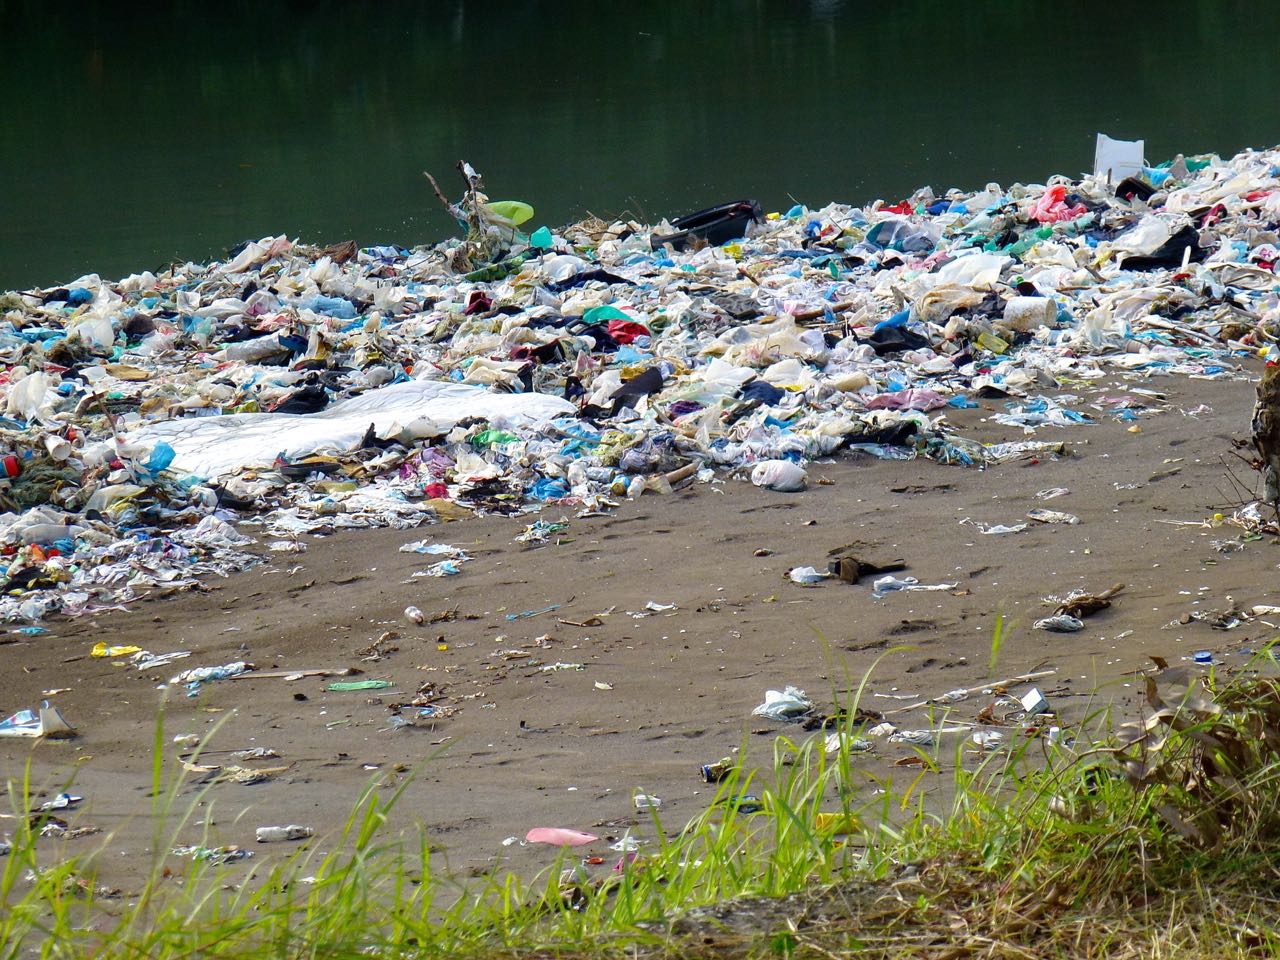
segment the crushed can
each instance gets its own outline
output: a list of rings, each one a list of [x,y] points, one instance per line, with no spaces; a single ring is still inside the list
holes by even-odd
[[[732,757],[725,757],[718,761],[700,766],[700,773],[703,781],[708,784],[717,783],[725,779],[734,768],[734,762]]]

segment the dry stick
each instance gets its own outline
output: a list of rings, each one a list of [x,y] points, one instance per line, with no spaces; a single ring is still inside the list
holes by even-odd
[[[1124,590],[1125,584],[1121,583],[1117,583],[1109,588],[1095,595],[1098,599],[1109,599]]]
[[[820,309],[804,311],[799,312],[792,315],[795,320],[799,322],[816,319],[825,315],[826,311],[829,309],[834,313],[848,310],[853,306],[852,302],[847,301],[827,306]]]
[[[1027,682],[1056,674],[1057,670],[1051,669],[1012,677],[1004,680],[985,683],[975,687],[967,688],[957,692],[962,692],[967,695],[980,692],[985,689],[998,686],[1003,687],[1014,683]],[[883,715],[887,717],[934,704],[934,698],[921,700],[905,706],[884,712]]]
[[[1238,508],[1258,498],[1253,495],[1253,490],[1242,482],[1237,475],[1232,465],[1227,462],[1225,455],[1220,455],[1220,461],[1223,465],[1229,479],[1239,495],[1243,495],[1244,499],[1233,501],[1227,500],[1227,504]],[[1232,450],[1232,454],[1248,465],[1248,460]]]
[[[452,216],[454,212],[452,204],[443,193],[434,177],[428,171],[423,171],[425,177],[428,179],[435,194],[445,209]]]
[[[1169,322],[1155,316],[1147,316],[1140,319],[1145,325],[1178,333],[1207,345],[1216,346],[1217,342],[1214,338],[1190,329],[1182,325]]]
[[[477,194],[482,184],[482,177],[466,160],[459,160],[455,166],[457,170],[467,184],[467,197],[469,208],[467,219],[471,230],[478,239],[483,235],[482,220]]]
[[[114,437],[118,442],[122,439],[116,418],[109,411],[101,394],[95,392],[93,398],[98,404],[101,410],[107,419],[112,430]]]
[[[696,474],[700,468],[700,464],[695,461],[665,474],[665,478],[667,482],[673,485]]]

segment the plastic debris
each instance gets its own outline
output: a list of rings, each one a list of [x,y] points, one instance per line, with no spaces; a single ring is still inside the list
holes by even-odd
[[[208,847],[200,845],[174,847],[171,851],[173,855],[216,864],[228,864],[253,857],[253,852],[233,845],[214,847]]]
[[[1033,625],[1035,629],[1064,633],[1077,632],[1083,629],[1085,625],[1082,620],[1069,614],[1055,614],[1055,615],[1038,620]]]
[[[788,686],[783,690],[766,690],[764,702],[752,709],[752,715],[775,720],[792,720],[803,716],[813,709],[813,704],[803,691],[793,686]]]
[[[51,811],[71,808],[83,801],[83,797],[65,792],[59,794],[54,798],[41,804],[39,808],[42,811]]]
[[[926,187],[900,203],[838,204],[768,218],[754,201],[734,201],[659,225],[594,220],[533,231],[529,204],[483,198],[470,171],[467,201],[452,205],[473,233],[428,247],[319,248],[274,235],[244,244],[220,260],[108,280],[91,273],[62,286],[7,295],[0,319],[0,493],[0,544],[13,549],[0,602],[0,622],[31,624],[126,604],[155,588],[178,589],[252,565],[250,518],[272,553],[300,552],[303,535],[374,526],[406,529],[480,513],[532,511],[550,502],[599,507],[733,471],[773,490],[803,490],[807,462],[843,451],[890,460],[922,458],[970,467],[1062,456],[1067,441],[1037,435],[1086,427],[1087,384],[1112,374],[1230,379],[1280,313],[1274,299],[1274,246],[1256,224],[1277,218],[1277,149],[1143,163],[1144,144],[1099,136],[1092,176],[935,194]],[[981,402],[1010,405],[987,419],[1014,432],[1002,442],[980,443],[952,425],[946,413]],[[1135,388],[1126,417],[1152,416],[1160,409]]]
[[[782,492],[796,492],[804,489],[807,483],[807,473],[803,468],[789,460],[768,460],[755,465],[751,473],[751,480],[754,485]]]
[[[188,697],[196,697],[204,684],[239,676],[253,669],[253,665],[243,661],[235,661],[224,665],[192,668],[175,675],[168,681],[174,685],[186,685]]]
[[[977,527],[980,533],[984,535],[1004,535],[1022,532],[1028,528],[1028,524],[1022,523],[1013,525],[995,524],[987,524],[966,520],[961,523],[967,522]]]
[[[843,749],[851,753],[867,752],[873,749],[872,741],[864,738],[851,736],[841,732],[827,734],[824,743],[825,752],[830,755],[837,754]]]
[[[0,738],[66,738],[75,736],[75,731],[62,715],[58,708],[44,701],[38,710],[24,709],[0,721]]]
[[[536,827],[529,830],[525,838],[526,842],[546,844],[556,846],[582,846],[597,841],[598,837],[592,834],[567,828]]]
[[[516,613],[510,613],[505,615],[505,620],[511,622],[520,620],[533,618],[559,609],[560,604],[551,604],[544,608],[527,610]]]
[[[370,679],[355,681],[337,681],[329,683],[326,689],[333,692],[347,692],[385,689],[393,686],[392,681],[380,679]]]
[[[985,751],[993,751],[998,749],[1004,744],[1004,734],[998,731],[986,730],[977,730],[972,733],[970,738],[971,742]]]
[[[256,842],[262,843],[298,840],[314,836],[314,829],[308,826],[293,824],[279,826],[262,826],[255,829]]]
[[[129,657],[143,652],[141,647],[130,645],[109,645],[103,642],[99,642],[90,650],[90,655],[95,658],[118,657]]]
[[[460,557],[465,555],[465,551],[451,545],[436,543],[426,540],[419,540],[402,545],[398,552],[407,553],[413,553],[436,556]]]
[[[788,574],[788,578],[795,583],[805,585],[812,585],[823,581],[831,577],[830,573],[819,572],[812,566],[804,566],[791,569]]]
[[[935,743],[936,739],[933,731],[922,729],[914,730],[900,730],[891,734],[888,738],[891,743],[903,743],[915,746],[929,746]]]
[[[1050,712],[1047,700],[1038,688],[1032,688],[1021,697],[1020,701],[1023,711],[1028,715],[1033,715]]]
[[[569,525],[566,521],[556,522],[550,522],[542,520],[538,520],[526,527],[524,532],[515,538],[516,542],[531,544],[544,544],[550,542],[552,536],[567,529]]]
[[[945,591],[955,589],[958,584],[953,582],[934,584],[921,584],[916,577],[899,578],[891,575],[887,575],[873,580],[873,595],[874,599],[880,599],[892,592],[904,591],[908,592],[923,591]]]
[[[1063,524],[1074,525],[1080,523],[1079,518],[1071,514],[1037,508],[1029,511],[1026,515],[1029,520],[1045,524]]]

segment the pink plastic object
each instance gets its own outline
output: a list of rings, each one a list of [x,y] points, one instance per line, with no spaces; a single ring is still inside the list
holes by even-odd
[[[882,409],[927,411],[946,406],[947,400],[934,391],[922,388],[909,388],[903,390],[879,394],[866,403],[867,410],[877,410]]]
[[[557,846],[569,846],[573,847],[585,845],[598,840],[597,836],[587,833],[566,828],[540,827],[529,830],[526,836],[526,842],[541,843]]]
[[[1075,219],[1087,212],[1087,208],[1082,203],[1070,207],[1065,203],[1066,189],[1063,185],[1055,185],[1047,190],[1032,207],[1031,218],[1041,223],[1046,224]]]

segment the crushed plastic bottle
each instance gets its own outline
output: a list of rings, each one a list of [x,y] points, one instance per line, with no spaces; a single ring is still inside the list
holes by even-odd
[[[304,839],[314,836],[314,831],[312,827],[296,824],[289,824],[282,826],[262,826],[255,829],[256,841],[260,843],[288,841]]]

